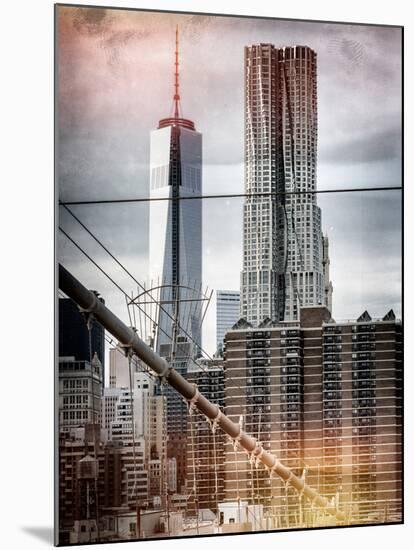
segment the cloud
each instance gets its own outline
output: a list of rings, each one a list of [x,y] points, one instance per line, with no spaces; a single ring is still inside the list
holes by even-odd
[[[121,261],[125,258],[134,259],[134,265],[146,279],[147,268],[146,259],[148,252],[148,211],[146,203],[133,203],[129,204],[73,206],[69,208],[81,222]],[[103,249],[67,211],[62,205],[59,210],[59,223],[68,234],[95,257],[99,260],[109,256]],[[146,262],[143,266],[143,257]]]
[[[124,127],[113,131],[87,131],[83,128],[79,133],[72,129],[61,134],[58,149],[58,180],[61,200],[67,201],[80,200],[107,199],[126,197],[148,197],[149,175],[149,166],[143,159],[149,156],[149,139],[139,140],[133,130]]]
[[[322,150],[319,159],[323,162],[348,164],[363,163],[368,163],[387,160],[401,159],[401,131],[399,127],[384,128],[380,126],[366,131],[361,135],[349,133],[342,141],[327,144]]]

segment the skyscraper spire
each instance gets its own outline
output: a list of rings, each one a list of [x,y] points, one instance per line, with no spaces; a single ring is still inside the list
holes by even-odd
[[[175,61],[175,72],[174,91],[175,89],[174,98],[174,118],[179,118],[180,103],[179,84],[179,43],[178,24],[176,27],[176,38]]]
[[[171,116],[164,118],[159,121],[159,129],[169,126],[178,126],[195,131],[195,127],[193,121],[182,118],[182,112],[180,99],[179,64],[179,30],[177,24],[176,29],[175,60],[174,63],[175,67],[174,76],[174,86],[173,103],[171,111]]]

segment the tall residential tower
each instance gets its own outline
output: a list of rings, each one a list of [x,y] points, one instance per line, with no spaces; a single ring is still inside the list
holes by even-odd
[[[244,233],[243,266],[241,278],[241,316],[256,326],[266,319],[277,321],[297,319],[300,307],[326,304],[325,290],[329,282],[324,281],[323,244],[320,209],[312,192],[316,190],[317,128],[316,53],[307,46],[277,48],[269,43],[245,47],[245,190],[255,195],[246,198],[244,209]]]

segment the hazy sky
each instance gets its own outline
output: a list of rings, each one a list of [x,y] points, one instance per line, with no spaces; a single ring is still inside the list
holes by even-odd
[[[149,132],[157,127],[159,119],[171,115],[175,26],[179,24],[181,48],[181,91],[183,115],[192,119],[203,136],[203,193],[243,192],[243,47],[252,43],[269,42],[279,46],[300,44],[311,46],[318,55],[318,189],[330,189],[401,185],[401,34],[398,28],[223,17],[164,14],[134,11],[60,7],[58,21],[58,181],[60,199],[71,200],[146,197],[149,193]],[[392,307],[401,315],[401,212],[399,191],[319,195],[323,228],[330,238],[331,278],[334,286],[333,315],[338,319],[357,317],[366,308],[374,316],[382,316]],[[203,284],[215,289],[238,289],[242,258],[242,199],[216,199],[203,201]],[[77,206],[74,211],[140,281],[148,280],[148,206],[144,203],[121,205]],[[58,259],[88,286],[99,290],[111,308],[127,321],[125,302],[119,291],[60,234]],[[61,208],[61,224],[128,292],[135,288],[133,283]],[[205,323],[203,346],[213,353],[215,340],[215,304],[214,299]]]

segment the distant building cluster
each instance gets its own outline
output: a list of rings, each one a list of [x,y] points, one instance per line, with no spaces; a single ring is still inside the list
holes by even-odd
[[[102,364],[97,352],[93,354],[92,362],[77,359],[86,354],[82,344],[89,339],[88,320],[69,299],[59,299],[59,307],[62,342],[65,338],[68,312],[71,327],[80,338],[64,344],[63,348],[70,356],[59,359],[59,516],[61,540],[72,543],[92,542],[103,536],[99,531],[99,524],[105,525],[106,537],[115,535],[116,518],[130,515],[137,508],[152,508],[160,511],[163,499],[177,491],[177,471],[175,459],[167,459],[165,408],[165,396],[155,394],[154,381],[141,367],[136,358],[128,359],[122,349],[113,347],[109,351],[109,387],[104,387]],[[104,329],[96,324],[94,331],[97,343],[104,339]],[[136,536],[135,528],[128,536]]]

